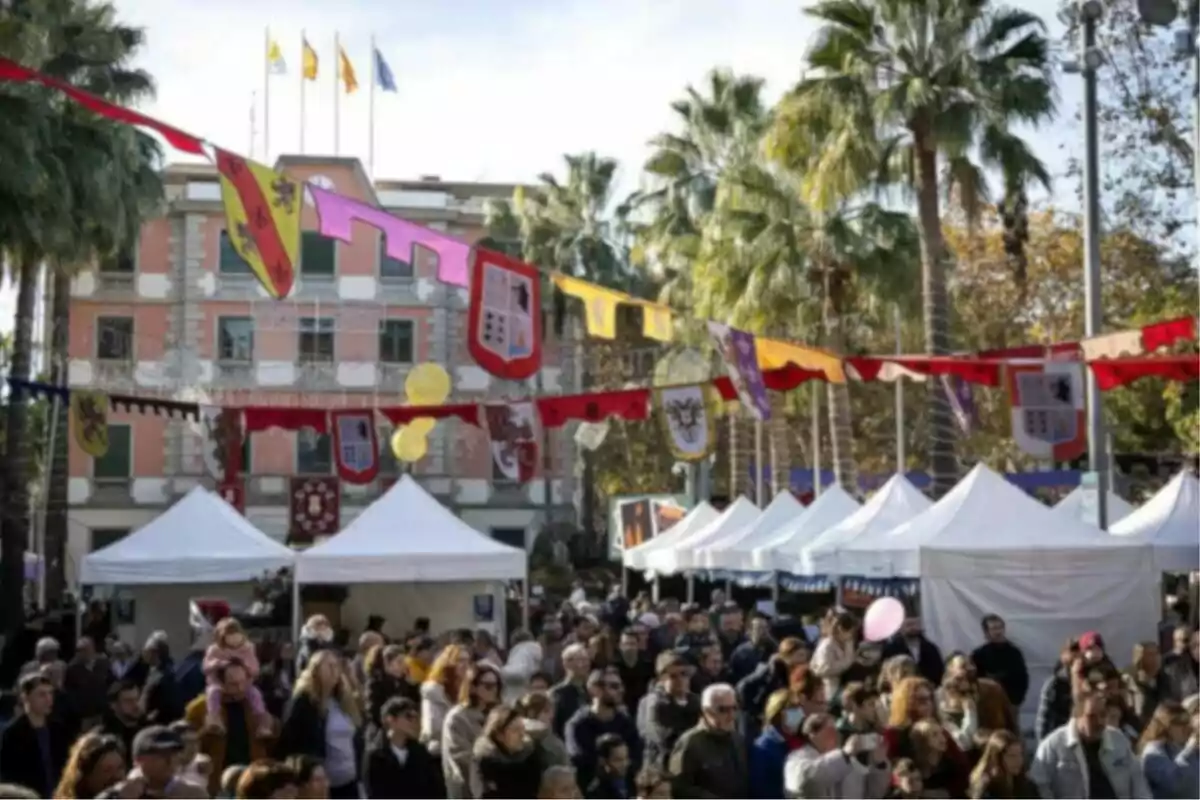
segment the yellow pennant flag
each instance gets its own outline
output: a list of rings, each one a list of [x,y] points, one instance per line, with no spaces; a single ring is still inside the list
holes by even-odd
[[[643,336],[662,342],[668,342],[672,340],[673,331],[672,314],[668,306],[648,304],[642,304],[643,316]]]
[[[78,445],[86,454],[94,458],[102,457],[107,453],[109,445],[107,416],[109,408],[108,396],[101,392],[81,391],[76,390],[71,392],[71,410],[73,434]]]
[[[302,37],[302,71],[304,79],[311,81],[315,81],[318,76],[319,60],[316,52],[307,41],[307,39]]]
[[[275,75],[282,75],[286,74],[286,63],[280,46],[278,42],[273,39],[270,41],[266,57],[268,65],[269,73]]]
[[[264,165],[249,160],[217,148],[216,157],[229,241],[270,295],[278,300],[287,296],[292,288],[299,258],[300,240],[300,212],[303,200],[302,188],[298,183]]]
[[[619,303],[630,301],[628,296],[579,279],[563,275],[555,275],[552,279],[561,291],[580,300],[584,305],[588,335],[598,338],[614,339],[616,335],[616,311]]]
[[[831,383],[840,384],[846,382],[845,374],[840,357],[821,349],[807,347],[789,342],[757,337],[756,342],[756,349],[759,365],[763,369],[774,369],[784,367],[790,362],[804,369],[824,372],[827,380]]]
[[[339,46],[340,74],[347,94],[352,94],[358,87],[358,83],[354,69],[344,49]]]

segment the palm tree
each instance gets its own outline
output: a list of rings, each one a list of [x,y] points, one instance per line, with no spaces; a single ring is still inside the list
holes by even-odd
[[[135,244],[143,219],[162,195],[156,167],[161,155],[152,140],[132,129],[104,121],[52,93],[31,86],[0,94],[0,104],[26,108],[31,112],[21,127],[30,141],[0,152],[3,162],[26,167],[44,177],[28,188],[0,183],[0,248],[17,273],[18,295],[11,375],[28,379],[32,360],[32,325],[38,275],[43,265],[52,271],[52,381],[66,384],[70,275]],[[109,99],[126,104],[152,95],[153,83],[146,73],[126,66],[143,41],[143,31],[118,24],[112,5],[81,0],[17,0],[7,25],[0,29],[0,53]],[[23,551],[28,540],[28,486],[33,477],[28,459],[27,412],[25,402],[13,401],[6,410],[6,463],[3,532],[4,589],[9,629],[20,624]],[[52,597],[59,593],[66,537],[66,495],[67,409],[60,406],[49,503],[54,513],[47,526],[48,563],[57,564],[58,586],[48,587]],[[10,145],[8,138],[0,140],[0,149]]]
[[[996,166],[1015,176],[1046,173],[1025,142],[1010,130],[1018,123],[1038,125],[1055,114],[1051,57],[1041,18],[984,0],[823,0],[806,12],[822,23],[809,58],[812,70],[782,102],[770,143],[774,155],[807,174],[805,194],[817,210],[834,207],[867,188],[905,187],[915,193],[921,245],[923,310],[926,352],[937,355],[950,353],[950,306],[947,291],[948,255],[940,229],[942,190],[953,191],[970,217],[975,218],[983,204],[983,168]],[[945,395],[934,381],[930,392],[931,442],[929,456],[936,497],[949,490],[957,479],[953,421]]]

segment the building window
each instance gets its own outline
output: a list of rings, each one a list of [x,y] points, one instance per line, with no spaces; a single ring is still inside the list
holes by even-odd
[[[224,362],[249,362],[253,361],[254,345],[254,320],[249,317],[222,316],[218,318],[218,360]]]
[[[311,231],[306,231],[302,233],[301,252],[301,265],[300,272],[302,276],[333,277],[336,273],[336,241]]]
[[[330,438],[329,434],[318,434],[306,429],[297,435],[297,475],[329,475],[332,471],[332,455]]]
[[[414,336],[414,325],[412,320],[382,320],[379,326],[379,360],[384,363],[395,364],[410,364],[414,362],[415,351]]]
[[[219,235],[219,260],[218,269],[221,274],[232,275],[251,275],[252,271],[249,265],[241,256],[234,247],[227,231],[223,229]]]
[[[299,351],[299,361],[307,363],[328,363],[334,361],[334,321],[330,318],[302,317],[300,322],[298,347]]]
[[[393,258],[387,254],[385,237],[380,236],[379,252],[380,278],[388,280],[404,280],[413,278],[413,267],[410,262]]]
[[[93,459],[93,478],[115,480],[131,478],[132,472],[132,430],[129,424],[110,423],[108,427],[108,439],[109,443],[107,451],[103,456]]]
[[[99,273],[107,275],[132,275],[135,271],[136,261],[133,247],[122,248],[117,254],[101,259],[99,266]]]
[[[134,321],[132,317],[117,317],[103,316],[97,318],[96,329],[97,333],[96,352],[96,359],[114,361],[129,361],[133,359],[133,352]]]
[[[126,537],[130,533],[130,529],[126,528],[97,528],[91,530],[91,552],[95,552],[117,543]]]

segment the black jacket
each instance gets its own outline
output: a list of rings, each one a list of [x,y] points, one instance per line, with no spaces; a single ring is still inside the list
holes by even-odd
[[[318,707],[309,695],[301,693],[293,696],[286,709],[281,721],[279,738],[275,744],[276,759],[283,760],[292,755],[308,755],[323,761],[326,754],[325,721],[325,710]],[[363,731],[361,727],[356,731],[354,740],[356,755],[356,764],[361,766],[363,753]]]
[[[626,663],[623,657],[618,653],[614,663],[624,686],[624,696],[626,704],[631,708],[636,707],[637,703],[645,694],[654,679],[654,664],[645,656],[641,654],[632,666]]]
[[[419,706],[421,701],[419,687],[404,680],[383,672],[383,674],[369,676],[366,683],[367,707],[367,717],[365,721],[368,728],[367,735],[368,743],[382,728],[381,715],[384,704],[393,697],[404,697],[412,700]]]
[[[643,759],[645,764],[664,769],[666,761],[679,738],[699,722],[701,712],[699,697],[689,694],[684,703],[679,703],[663,692],[656,690],[647,699],[650,705],[646,730],[641,731],[644,748]]]
[[[945,667],[944,660],[938,646],[921,635],[919,657],[916,662],[917,674],[929,681],[935,686],[940,686],[944,675]],[[902,635],[898,634],[888,640],[884,645],[881,656],[884,661],[894,656],[901,655],[911,656],[912,652]]]
[[[1069,721],[1072,705],[1071,680],[1066,668],[1060,664],[1053,675],[1047,679],[1041,691],[1035,726],[1035,734],[1039,742],[1045,739],[1049,734]]]
[[[407,759],[402,767],[388,739],[380,737],[373,742],[367,751],[362,770],[362,778],[367,798],[396,798],[404,800],[411,798],[445,798],[447,794],[440,761],[434,758],[425,747],[414,740],[407,744]]]
[[[631,797],[629,793],[633,788],[629,780],[625,781],[623,787],[618,785],[609,775],[599,775],[591,781],[584,793],[585,800],[625,800]]]
[[[782,660],[769,660],[757,666],[756,670],[738,683],[736,688],[741,709],[743,713],[755,719],[760,718],[764,712],[767,699],[775,690],[788,688],[788,668]]]
[[[183,715],[185,705],[180,697],[175,675],[175,665],[166,651],[167,643],[160,643],[160,662],[149,669],[142,696],[148,720],[156,724],[165,725],[180,719]]]
[[[747,640],[737,647],[728,660],[730,671],[735,684],[754,672],[760,664],[765,663],[778,648],[777,643],[772,640],[768,639],[757,644]]]
[[[118,739],[122,743],[127,759],[132,750],[132,743],[135,736],[145,725],[145,720],[139,720],[131,725],[124,722],[120,719],[109,709],[103,715],[100,727],[102,732]]]
[[[634,722],[628,715],[618,710],[609,720],[602,719],[590,706],[580,709],[567,724],[565,741],[568,753],[576,770],[578,785],[588,786],[595,775],[597,764],[596,742],[602,735],[611,733],[619,736],[627,746],[631,763],[631,772],[636,773],[641,761],[642,752],[641,741]]]
[[[17,784],[38,792],[40,797],[51,797],[61,777],[72,742],[68,732],[57,720],[51,719],[46,722],[49,739],[50,765],[44,763],[36,732],[27,717],[22,715],[9,724],[0,735],[0,782]]]
[[[1027,695],[1029,687],[1029,676],[1027,666],[1021,650],[1010,642],[987,643],[976,649],[971,656],[977,670],[979,677],[993,680],[1000,684],[1015,709],[1020,709]]]
[[[81,660],[74,660],[67,666],[64,677],[64,690],[78,715],[85,720],[101,716],[107,708],[107,690],[112,678],[107,658],[97,657],[90,667]]]
[[[554,703],[554,714],[552,722],[552,730],[559,738],[564,738],[566,724],[580,708],[587,705],[589,701],[587,689],[583,686],[572,683],[569,678],[551,688],[549,694]]]
[[[479,770],[481,798],[522,799],[537,797],[544,768],[536,748],[530,743],[515,753],[508,753],[499,749],[491,740],[481,737],[475,745],[474,754]]]

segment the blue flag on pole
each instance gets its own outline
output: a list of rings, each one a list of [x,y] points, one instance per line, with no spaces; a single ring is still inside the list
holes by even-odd
[[[384,92],[397,92],[397,88],[392,70],[385,60],[378,48],[374,49],[374,57],[376,76],[376,83]]]

